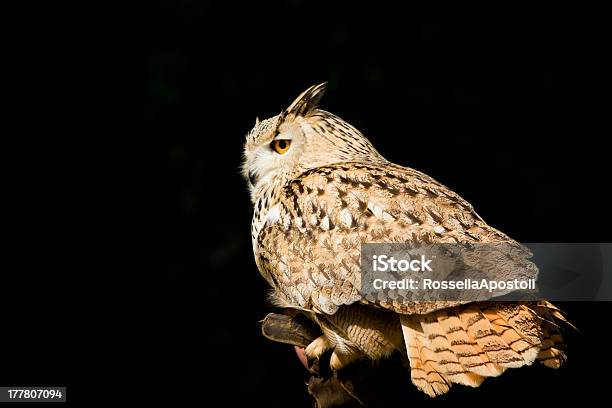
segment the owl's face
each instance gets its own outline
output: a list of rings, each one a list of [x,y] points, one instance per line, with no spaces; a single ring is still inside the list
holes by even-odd
[[[384,160],[367,139],[355,128],[328,112],[316,109],[317,105],[325,90],[325,83],[307,89],[286,109],[278,115],[263,121],[257,120],[253,129],[247,134],[244,152],[244,160],[242,170],[244,176],[249,182],[252,195],[262,186],[287,182],[307,170],[339,162],[366,160]]]
[[[257,122],[255,126],[248,134],[244,152],[243,174],[250,184],[251,188],[255,188],[261,182],[268,181],[278,175],[291,173],[307,158],[309,150],[307,146],[304,118],[294,118],[290,121],[282,119],[284,115],[280,114],[271,118]]]

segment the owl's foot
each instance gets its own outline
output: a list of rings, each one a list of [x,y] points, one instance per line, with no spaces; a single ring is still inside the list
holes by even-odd
[[[331,369],[337,371],[350,364],[350,363],[359,359],[364,356],[360,352],[352,349],[345,346],[343,351],[333,346],[325,335],[321,335],[306,347],[305,352],[308,359],[318,359],[328,350],[333,349],[329,362]]]
[[[313,341],[305,348],[305,352],[306,356],[310,359],[317,359],[321,357],[327,350],[331,348],[331,344],[325,335],[321,335]]]
[[[332,353],[330,360],[330,366],[333,370],[337,371],[350,364],[350,363],[359,359],[364,356],[361,353],[354,351],[347,353],[340,353],[338,349],[335,349]]]

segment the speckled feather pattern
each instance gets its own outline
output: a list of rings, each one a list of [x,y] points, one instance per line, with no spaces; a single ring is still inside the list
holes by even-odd
[[[277,198],[269,201],[279,213],[273,221],[265,223],[258,233],[256,247],[258,262],[265,275],[276,290],[281,302],[329,314],[335,313],[339,306],[360,301],[360,243],[371,242],[455,243],[509,241],[508,237],[483,222],[473,211],[470,205],[453,192],[429,177],[414,170],[393,165],[361,163],[357,162],[332,165],[308,171],[280,191]],[[423,313],[458,304],[455,302],[426,302],[394,303],[382,302],[380,306],[402,313]]]

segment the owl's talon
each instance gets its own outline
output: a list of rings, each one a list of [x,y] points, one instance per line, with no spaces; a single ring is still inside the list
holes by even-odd
[[[305,348],[305,352],[306,356],[310,359],[318,359],[322,355],[323,355],[325,351],[329,349],[331,346],[327,338],[323,334],[313,341]]]
[[[338,371],[348,365],[352,362],[359,359],[361,357],[360,353],[354,352],[347,354],[339,353],[338,350],[333,350],[335,351],[331,354],[330,361],[330,366],[334,371]]]

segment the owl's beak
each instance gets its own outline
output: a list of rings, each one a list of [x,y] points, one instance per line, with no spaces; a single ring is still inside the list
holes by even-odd
[[[252,171],[249,171],[248,174],[249,181],[252,187],[253,185],[253,188],[255,184],[257,180],[257,178],[256,173]]]

